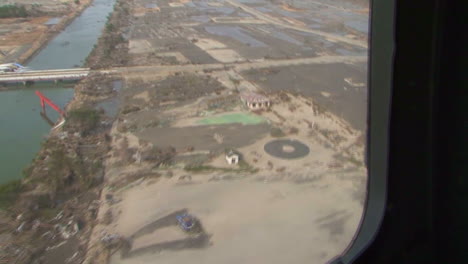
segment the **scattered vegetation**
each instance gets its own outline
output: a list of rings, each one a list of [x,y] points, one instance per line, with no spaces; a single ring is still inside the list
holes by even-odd
[[[331,130],[323,128],[319,128],[318,130],[322,135],[333,143],[338,145],[339,144],[346,141],[346,138],[339,134],[338,132]]]
[[[276,138],[280,137],[284,137],[286,134],[279,128],[275,127],[270,130],[270,134],[271,136]]]
[[[15,201],[22,190],[22,185],[21,180],[15,180],[2,184],[0,184],[0,209],[5,209],[7,208]]]
[[[219,171],[230,172],[234,170],[231,168],[221,168],[215,167],[208,165],[191,165],[189,166],[185,166],[184,169],[185,170],[189,172],[196,173],[202,173],[208,171]]]
[[[98,183],[99,178],[95,176],[102,172],[102,157],[95,157],[91,154],[85,159],[83,153],[73,151],[79,147],[77,146],[73,147],[73,150],[67,148],[66,143],[54,138],[47,140],[43,145],[43,147],[46,151],[40,155],[42,155],[38,161],[41,164],[34,164],[31,166],[40,168],[40,170],[34,171],[31,174],[29,181],[34,184],[41,183],[46,184],[53,193],[60,192],[66,188],[75,185],[77,186],[71,189],[77,191],[80,189],[87,189]]]
[[[134,157],[133,157],[136,150],[133,148],[129,148],[128,138],[127,140],[126,136],[120,143],[119,145],[119,149],[116,151],[115,155],[118,159],[122,166],[123,165],[124,165],[135,162],[135,161]]]
[[[335,154],[333,157],[336,161],[341,162],[348,162],[352,164],[357,167],[364,166],[363,162],[358,160],[354,157],[350,155],[346,155],[346,156],[342,154]]]
[[[85,135],[89,134],[93,130],[96,128],[99,123],[100,119],[100,115],[98,111],[88,106],[83,106],[69,111],[67,115],[66,128],[69,130],[73,130],[81,132]]]
[[[245,172],[255,173],[259,171],[257,170],[259,169],[255,168],[245,161],[246,160],[240,159],[239,163],[238,164],[238,165],[240,169],[241,170]]]
[[[176,154],[176,152],[175,148],[171,147],[165,148],[158,148],[153,146],[141,152],[141,160],[143,161],[150,162],[156,166],[165,165],[167,165],[171,163],[173,158]]]
[[[203,173],[213,171],[226,172],[243,173],[255,173],[259,171],[243,160],[241,159],[239,163],[237,168],[233,167],[234,168],[226,168],[216,167],[208,165],[193,165],[187,166],[183,169],[186,171],[194,173]]]
[[[0,6],[0,18],[5,18],[22,17],[26,17],[29,15],[25,7],[24,6],[12,5],[2,5],[4,6]]]
[[[55,208],[44,208],[40,210],[39,215],[40,213],[40,218],[47,220],[49,220],[55,217],[56,217],[59,212],[59,209]]]
[[[125,114],[123,115],[130,113],[140,111],[141,109],[140,107],[132,105],[127,105],[123,108],[122,113],[123,114]]]
[[[128,25],[129,17],[129,7],[132,1],[118,1],[114,6],[114,12],[109,16],[107,18],[105,29],[98,41],[98,43],[86,59],[86,66],[94,69],[112,66],[122,66],[127,64],[128,56],[128,45],[125,45],[127,41],[122,34],[122,29]]]
[[[144,179],[154,179],[158,178],[162,176],[163,175],[157,172],[151,172],[142,171],[128,175],[126,175],[115,181],[109,184],[109,189],[113,190],[117,190],[119,189],[128,187],[130,183],[131,184],[139,180]]]
[[[236,88],[240,85],[240,80],[232,77],[230,77],[230,81],[234,84]]]
[[[298,134],[299,133],[299,129],[295,127],[291,127],[289,130],[289,134]]]
[[[107,32],[111,32],[115,30],[115,26],[110,22],[107,22],[106,24],[106,28]]]

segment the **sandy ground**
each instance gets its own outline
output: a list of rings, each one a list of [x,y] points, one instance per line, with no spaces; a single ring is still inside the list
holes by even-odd
[[[167,263],[324,263],[342,252],[351,242],[361,219],[366,191],[367,172],[363,164],[363,133],[365,98],[366,18],[361,6],[345,5],[341,8],[338,0],[328,6],[300,1],[295,5],[274,4],[264,1],[228,1],[219,2],[201,1],[155,1],[160,12],[139,12],[129,33],[131,65],[141,67],[127,68],[126,85],[122,91],[122,107],[139,106],[133,112],[119,115],[111,134],[114,153],[126,137],[129,147],[139,151],[146,147],[174,147],[177,153],[172,163],[156,166],[146,161],[119,165],[119,157],[115,155],[108,159],[106,178],[108,188],[103,189],[102,197],[112,195],[116,202],[110,204],[103,201],[98,218],[102,220],[107,215],[112,214],[111,223],[97,225],[93,234],[95,242],[105,233],[119,234],[129,242],[129,247],[111,256],[111,264]],[[266,123],[254,125],[229,124],[215,125],[200,125],[199,120],[228,113],[252,113],[239,101],[226,99],[247,91],[265,93],[273,103],[270,109],[253,113],[265,119]],[[264,151],[265,144],[278,138],[271,132],[280,130],[280,138],[302,141],[311,151],[306,157],[289,160],[272,157]],[[200,235],[186,234],[176,226],[175,215],[187,212],[199,218],[203,231]],[[226,148],[234,148],[242,154],[240,165],[228,165],[221,151]],[[144,8],[147,2],[136,0],[137,8]],[[183,168],[193,163],[204,166]],[[128,125],[124,131],[117,128],[123,124]]]
[[[103,232],[119,234],[128,239],[130,246],[124,255],[115,253],[111,258],[111,263],[179,263],[183,262],[202,263],[300,263],[308,262],[323,263],[342,252],[352,240],[360,221],[365,193],[366,169],[347,160],[336,160],[336,153],[348,152],[350,157],[359,158],[362,154],[362,147],[354,141],[361,135],[331,113],[319,111],[309,99],[288,94],[271,95],[273,105],[270,110],[259,113],[271,123],[266,127],[275,126],[287,132],[293,125],[298,131],[283,137],[301,141],[310,148],[310,154],[302,158],[287,160],[272,157],[264,151],[263,146],[274,138],[266,131],[262,133],[252,130],[254,126],[230,125],[208,126],[215,130],[225,129],[232,130],[232,134],[224,132],[223,143],[238,137],[241,145],[237,146],[243,160],[259,171],[255,173],[242,172],[237,165],[231,166],[225,164],[224,155],[218,156],[205,164],[227,170],[209,171],[194,174],[174,166],[170,168],[151,169],[146,163],[125,166],[107,172],[106,179],[111,182],[145,171],[154,175],[171,175],[141,178],[117,189],[105,189],[102,194],[111,193],[118,203],[101,207],[101,218],[107,212],[112,211],[113,219],[109,225],[99,225],[94,234]],[[114,129],[112,134],[127,137],[130,147],[139,148],[141,138],[156,145],[164,144],[182,149],[189,145],[195,145],[195,151],[219,147],[214,131],[207,130],[207,126],[196,125],[196,118],[182,127],[151,128],[147,128],[138,133],[119,133]],[[198,236],[187,235],[175,225],[176,212],[188,212],[194,215],[201,221],[204,233]],[[161,112],[180,113],[191,110],[193,103]],[[336,141],[332,132],[340,134],[342,138]],[[143,98],[142,92],[138,91],[137,95]],[[320,131],[329,131],[323,135]]]
[[[209,246],[199,249],[164,250],[124,259],[120,259],[116,254],[111,263],[182,263],[186,262],[197,263],[303,263],[314,259],[313,263],[324,262],[342,251],[347,245],[354,234],[360,219],[361,205],[352,198],[353,185],[351,180],[342,180],[331,184],[326,181],[308,182],[300,184],[287,181],[266,182],[250,178],[239,180],[212,182],[203,182],[203,175],[199,178],[193,177],[193,184],[181,185],[175,180],[163,180],[148,186],[142,185],[125,193],[120,209],[122,213],[116,228],[120,233],[129,236],[153,219],[157,219],[182,208],[188,208],[189,212],[200,218],[206,231],[211,237]],[[159,240],[171,240],[176,239],[181,235],[170,232],[160,232]],[[336,175],[330,174],[326,178],[334,179]],[[136,245],[146,243],[139,240]]]

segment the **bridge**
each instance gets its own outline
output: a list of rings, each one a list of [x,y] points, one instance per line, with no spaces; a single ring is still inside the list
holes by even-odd
[[[89,68],[76,68],[72,69],[45,70],[38,70],[19,72],[4,73],[0,73],[0,83],[19,83],[47,81],[79,80],[84,79],[89,74],[90,70]]]
[[[91,73],[130,75],[133,74],[145,74],[157,72],[171,73],[172,72],[194,72],[208,70],[222,70],[227,68],[231,68],[238,71],[275,67],[280,67],[297,65],[318,64],[345,63],[363,63],[367,62],[367,56],[319,56],[319,57],[272,60],[262,60],[242,62],[226,63],[200,64],[164,65],[131,66],[129,67],[115,67],[107,69],[92,70],[88,68],[62,69],[54,70],[39,70],[22,72],[6,73],[0,73],[0,84],[5,83],[22,83],[44,81],[79,80],[86,78]]]

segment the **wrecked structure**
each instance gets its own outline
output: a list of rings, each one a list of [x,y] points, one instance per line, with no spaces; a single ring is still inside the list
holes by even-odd
[[[269,108],[271,104],[270,100],[265,96],[260,94],[254,93],[244,93],[240,96],[242,101],[248,108],[252,110]]]

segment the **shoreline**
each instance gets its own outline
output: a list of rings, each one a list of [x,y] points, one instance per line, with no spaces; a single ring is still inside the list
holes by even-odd
[[[16,61],[21,64],[26,64],[39,52],[55,37],[73,21],[77,17],[86,9],[93,3],[93,0],[85,0],[85,2],[79,5],[78,9],[70,13],[60,20],[60,22],[54,25],[50,28],[36,40],[32,44],[30,48],[27,51],[20,55]]]

